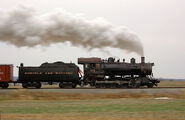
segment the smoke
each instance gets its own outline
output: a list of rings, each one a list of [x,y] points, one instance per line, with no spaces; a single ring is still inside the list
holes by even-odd
[[[107,47],[118,48],[122,50],[126,50],[128,52],[134,52],[142,56],[143,56],[143,48],[141,43],[139,39],[136,34],[130,31],[126,28],[122,26],[118,27],[114,25],[102,18],[97,18],[90,21],[81,14],[72,14],[64,10],[58,9],[54,12],[40,15],[32,8],[22,6],[18,6],[20,7],[7,12],[0,11],[1,16],[0,17],[0,41],[7,42],[14,45],[18,47],[26,46],[31,47],[38,45],[46,46],[52,44],[57,43],[61,43],[70,42],[74,46],[80,46],[84,48],[88,48],[90,50],[96,48],[103,49]]]

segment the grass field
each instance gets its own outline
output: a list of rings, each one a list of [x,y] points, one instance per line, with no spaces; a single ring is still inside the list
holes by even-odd
[[[103,100],[48,100],[34,100],[8,101],[0,103],[1,109],[1,114],[2,120],[23,120],[27,119],[32,120],[43,120],[41,119],[50,120],[61,120],[65,119],[67,120],[71,119],[73,120],[78,119],[85,120],[90,119],[95,120],[99,120],[103,119],[112,120],[118,119],[119,120],[123,119],[132,120],[136,119],[141,120],[157,120],[161,119],[166,120],[185,120],[185,101],[180,99],[176,100],[166,100],[144,99],[130,99],[126,99],[112,100],[113,99]]]
[[[70,94],[58,93],[36,92],[38,93],[28,91],[23,89],[18,90],[14,90],[13,94],[0,94],[0,104],[1,120],[62,120],[100,120],[104,119],[105,120],[124,120],[122,119],[131,120],[185,120],[185,91],[180,91],[182,92],[176,94],[164,93],[150,94],[152,93],[127,93],[111,94],[113,93],[107,94]],[[160,97],[167,97],[170,99],[155,99]]]

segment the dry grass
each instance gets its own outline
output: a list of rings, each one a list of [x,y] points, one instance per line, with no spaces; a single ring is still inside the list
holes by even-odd
[[[185,87],[185,81],[160,81],[159,85],[158,83],[159,87]]]
[[[85,93],[81,94],[62,93],[44,92],[31,92],[26,89],[19,89],[13,91],[15,92],[9,94],[5,93],[0,93],[0,103],[1,119],[4,120],[65,120],[103,120],[101,119],[108,120],[185,120],[185,108],[182,106],[185,106],[185,89],[178,93],[129,93],[125,92],[114,94],[116,93],[96,94],[92,94],[94,93],[88,94]],[[168,97],[173,99],[165,100],[159,100],[153,99],[157,97]]]
[[[144,92],[136,93],[123,92],[119,93],[106,93],[102,94],[84,93],[70,93],[52,92],[31,92],[25,89],[19,89],[17,90],[13,90],[15,91],[11,94],[3,93],[0,94],[0,100],[69,100],[67,99],[76,100],[74,99],[79,100],[98,99],[112,99],[129,98],[151,98],[162,97],[166,97],[178,99],[185,99],[185,91],[183,88],[180,92],[176,93],[148,93]]]
[[[165,112],[164,115],[159,114],[155,113],[147,112],[148,115],[144,116],[142,116],[138,114],[132,114],[134,115],[129,117],[126,115],[127,116],[121,115],[109,115],[103,116],[105,115],[99,115],[89,114],[87,113],[83,115],[78,113],[62,114],[12,114],[4,115],[2,116],[2,120],[44,120],[42,119],[47,120],[183,120],[183,117],[179,117],[183,114],[178,113],[172,114],[175,117],[171,117],[171,115],[167,115]],[[159,117],[156,117],[157,116]]]
[[[60,101],[54,100],[49,101],[47,100],[11,100],[5,101],[0,103],[0,108],[2,119],[3,120],[59,120],[103,120],[101,119],[108,120],[124,120],[122,119],[131,120],[185,120],[185,109],[183,106],[185,105],[185,101],[181,99],[160,100],[150,99],[143,99],[127,98],[122,99],[116,99],[88,100],[58,100]]]
[[[10,93],[0,93],[0,102],[1,120],[63,120],[116,120],[185,120],[185,88],[180,91],[173,93],[162,93],[158,92],[156,93],[138,92],[130,93],[132,92],[110,93],[99,94],[89,93],[72,93],[50,92],[32,92],[26,89],[17,89]],[[164,82],[159,83],[160,87],[183,87],[185,82],[176,82],[172,81]],[[165,100],[159,100],[153,99],[157,97],[168,97],[173,99]],[[51,87],[59,87],[55,85],[53,86],[45,86],[46,88]]]

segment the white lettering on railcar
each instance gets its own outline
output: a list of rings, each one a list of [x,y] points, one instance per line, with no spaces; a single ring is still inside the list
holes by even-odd
[[[72,72],[45,72],[42,74],[48,75],[52,75],[54,74],[59,75],[72,75],[74,73]],[[40,74],[41,76],[42,72],[24,72],[25,75],[39,75]]]
[[[26,72],[23,74],[28,75],[33,75],[31,74],[35,75],[42,74],[42,72]]]

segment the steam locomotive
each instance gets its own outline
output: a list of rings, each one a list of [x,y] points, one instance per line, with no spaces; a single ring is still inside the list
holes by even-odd
[[[111,57],[106,60],[100,59],[102,58],[98,58],[92,57],[94,58],[78,58],[78,64],[83,65],[83,73],[76,64],[72,63],[57,62],[53,63],[44,63],[39,66],[24,66],[22,62],[19,68],[19,72],[17,81],[12,81],[13,72],[12,71],[12,65],[6,65],[7,70],[2,69],[0,64],[0,87],[7,88],[9,83],[21,83],[23,88],[35,87],[36,88],[41,88],[43,82],[47,82],[51,85],[54,83],[59,83],[59,87],[62,88],[70,87],[71,88],[76,88],[77,85],[81,86],[88,85],[92,87],[99,88],[124,88],[122,87],[138,88],[141,86],[146,86],[151,88],[155,85],[156,87],[159,82],[159,80],[152,78],[152,68],[154,65],[154,63],[145,63],[145,58],[141,56],[141,63],[136,63],[134,58],[131,59],[130,63],[125,62],[125,59],[121,63],[120,60],[115,61],[115,59]],[[3,77],[3,75],[6,76],[7,77]]]
[[[111,57],[107,59],[109,60],[101,60],[101,58],[78,58],[78,64],[82,64],[84,69],[84,81],[85,83],[89,83],[91,86],[95,86],[97,88],[120,88],[125,87],[138,88],[141,86],[148,86],[146,87],[151,88],[155,85],[156,87],[159,82],[158,80],[153,78],[152,70],[152,66],[154,66],[154,63],[145,63],[145,58],[143,57],[141,57],[141,63],[136,63],[134,58],[133,57],[130,61],[130,63],[125,62],[125,58],[121,63],[120,60],[115,61],[115,59]]]

